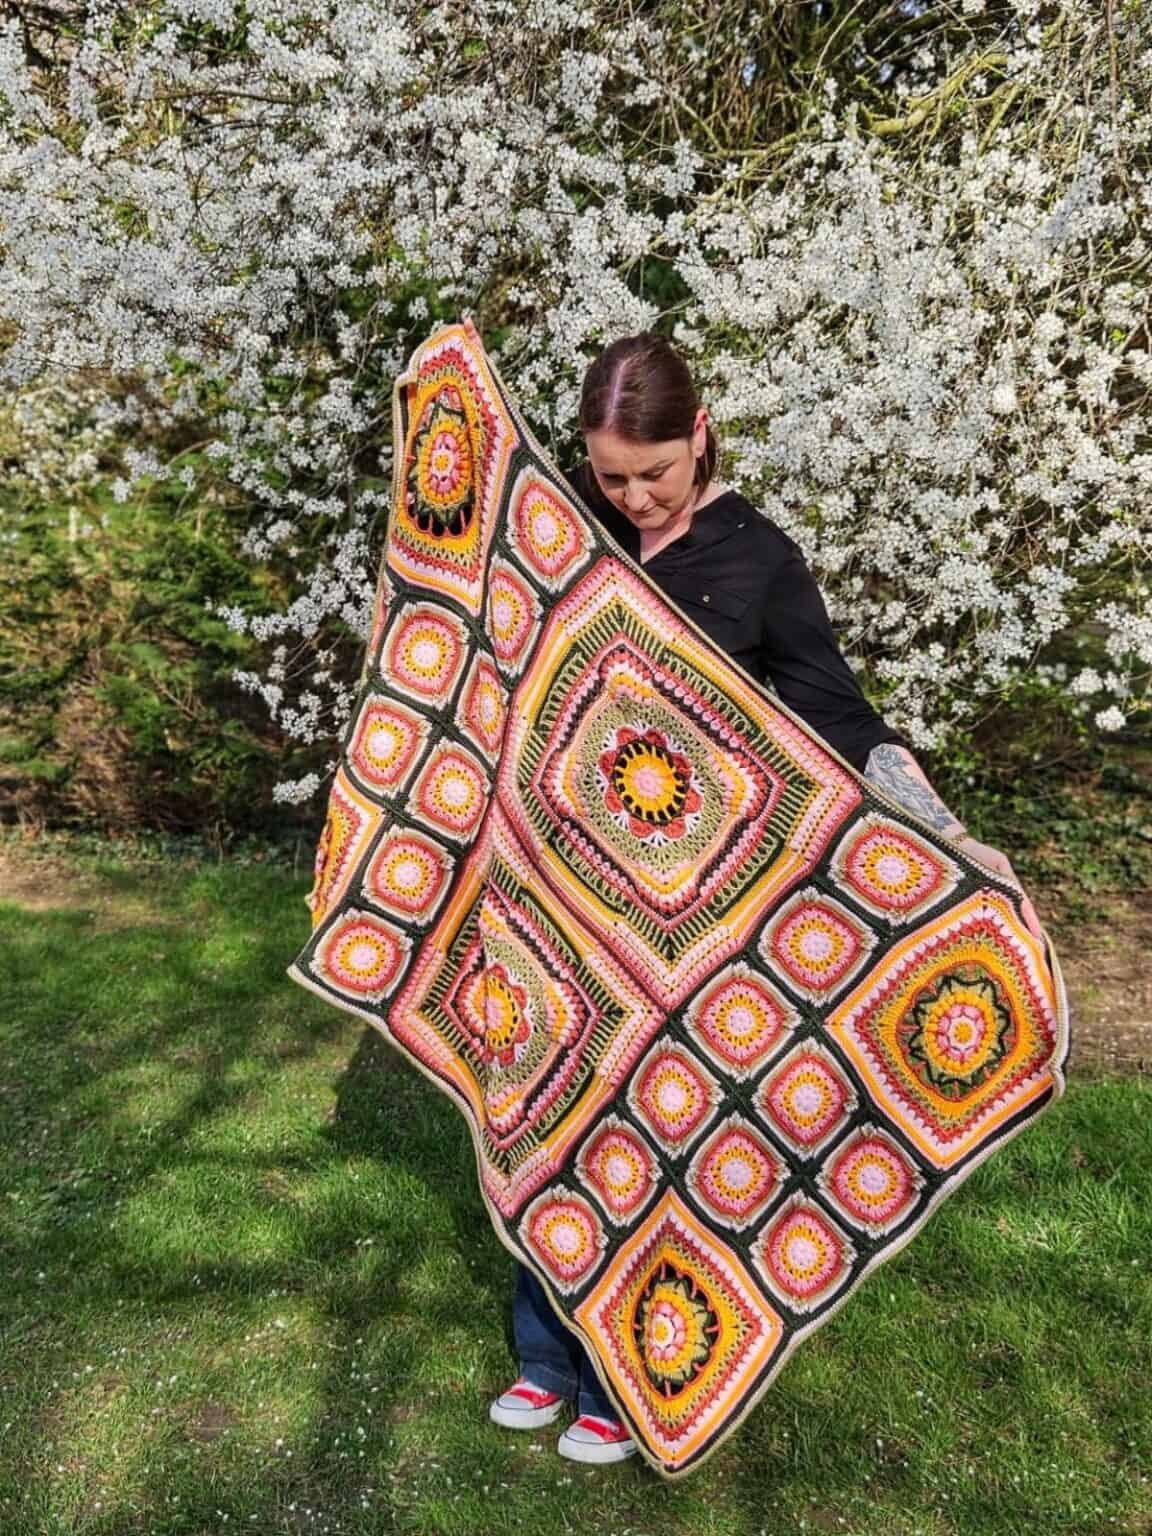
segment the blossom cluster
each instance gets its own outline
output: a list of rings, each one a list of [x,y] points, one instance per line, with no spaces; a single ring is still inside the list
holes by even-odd
[[[818,574],[849,656],[867,666],[888,717],[919,747],[939,746],[1023,682],[1043,679],[1108,732],[1143,706],[1152,663],[1152,461],[1146,427],[1152,360],[1148,305],[1152,36],[1139,8],[1057,0],[1003,3],[996,37],[918,49],[892,96],[897,117],[880,124],[832,80],[788,148],[727,161],[695,126],[674,67],[684,42],[659,15],[591,0],[246,0],[97,0],[69,36],[37,36],[31,22],[0,23],[0,370],[13,400],[29,402],[29,472],[57,485],[77,473],[69,414],[34,404],[78,377],[136,381],[176,421],[196,422],[211,472],[251,508],[248,557],[294,562],[297,595],[274,616],[227,611],[230,623],[269,642],[268,670],[244,677],[291,736],[330,741],[345,717],[353,690],[312,656],[296,678],[284,658],[325,645],[335,623],[367,633],[391,458],[391,382],[436,319],[471,311],[491,334],[501,372],[550,447],[572,454],[579,378],[591,355],[613,336],[661,323],[689,356],[725,448],[723,476],[798,539]],[[122,501],[166,476],[199,493],[186,461],[163,461],[108,382],[108,417],[123,445],[108,487]],[[954,103],[961,80],[973,125],[925,138],[923,102]],[[1048,665],[1058,647],[1075,658],[1071,671]],[[985,6],[966,0],[964,15],[982,26]]]

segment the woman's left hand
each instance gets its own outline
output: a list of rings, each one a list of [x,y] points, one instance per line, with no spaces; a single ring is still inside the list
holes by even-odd
[[[1021,914],[1026,924],[1038,941],[1043,942],[1044,936],[1036,911],[1031,900],[1024,892],[1022,884],[1004,853],[966,834],[956,840],[970,857],[986,866],[1016,886],[1022,897]]]

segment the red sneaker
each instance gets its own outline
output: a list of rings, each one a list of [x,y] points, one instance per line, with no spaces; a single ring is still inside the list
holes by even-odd
[[[538,1386],[521,1376],[516,1382],[491,1404],[489,1412],[490,1419],[503,1427],[533,1429],[551,1424],[562,1412],[569,1399],[559,1394]]]
[[[635,1442],[620,1421],[585,1414],[578,1417],[563,1433],[558,1440],[557,1449],[562,1456],[577,1461],[600,1464],[621,1461],[634,1454],[637,1449]]]

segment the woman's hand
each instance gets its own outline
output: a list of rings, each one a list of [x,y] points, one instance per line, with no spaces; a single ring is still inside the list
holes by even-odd
[[[1036,911],[1030,898],[1024,893],[1022,885],[1009,860],[1001,851],[974,838],[967,833],[956,839],[957,844],[972,858],[1012,883],[1019,890],[1022,899],[1021,914],[1027,926],[1038,941],[1043,942],[1044,936]]]

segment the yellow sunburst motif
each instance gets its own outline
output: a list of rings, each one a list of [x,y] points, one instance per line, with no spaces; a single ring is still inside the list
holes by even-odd
[[[473,454],[467,431],[462,423],[457,423],[441,415],[435,425],[435,430],[429,431],[420,446],[417,471],[421,497],[429,505],[442,512],[456,507],[471,486],[473,470]]]
[[[936,999],[923,1013],[921,1046],[933,1068],[943,1074],[971,1075],[1002,1054],[1001,1031],[1002,1018],[998,1018],[994,998],[987,987],[955,986]]]
[[[892,839],[886,840],[876,839],[868,847],[861,862],[864,873],[877,889],[896,894],[912,892],[925,880],[926,863],[912,859],[909,850]]]
[[[411,672],[428,679],[435,679],[444,669],[448,648],[443,634],[436,628],[429,626],[414,629],[405,639],[401,659]]]
[[[786,939],[788,951],[798,964],[813,970],[832,969],[838,965],[846,947],[844,935],[818,916],[812,916],[793,926]]]
[[[634,742],[624,749],[617,758],[614,773],[615,787],[631,813],[653,821],[674,815],[679,804],[683,801],[685,789],[666,755],[641,742]]]
[[[650,1287],[641,1299],[638,1320],[643,1340],[643,1357],[650,1375],[659,1382],[664,1393],[671,1393],[695,1378],[711,1354],[719,1324],[702,1293],[691,1294],[685,1278],[670,1272]]]
[[[600,770],[606,785],[605,801],[612,814],[627,814],[630,830],[642,840],[657,833],[675,840],[684,836],[689,823],[686,818],[701,810],[701,795],[693,784],[691,764],[683,753],[675,749],[663,733],[652,727],[642,734],[631,726],[616,729],[611,745],[600,754]]]
[[[645,1169],[634,1149],[621,1142],[613,1147],[601,1160],[601,1174],[607,1189],[616,1197],[623,1197],[631,1193],[644,1173]]]
[[[827,1266],[830,1253],[830,1246],[823,1231],[814,1221],[797,1218],[789,1228],[786,1243],[782,1245],[782,1261],[791,1276],[798,1281],[805,1281],[818,1274]]]

